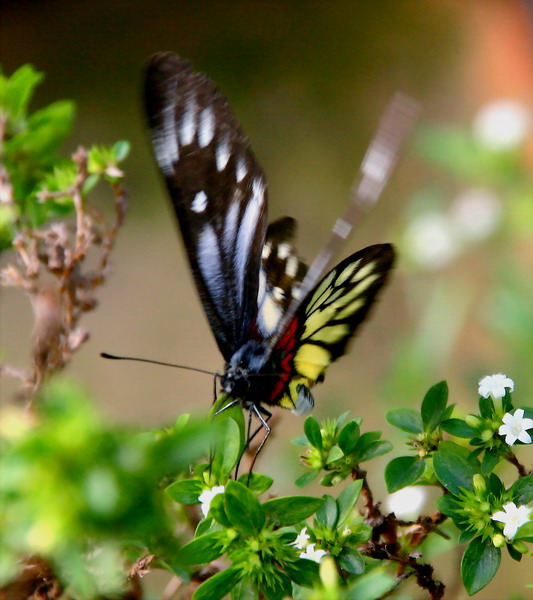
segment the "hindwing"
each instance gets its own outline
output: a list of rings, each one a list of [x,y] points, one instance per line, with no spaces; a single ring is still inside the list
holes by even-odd
[[[262,338],[267,340],[277,333],[279,324],[293,299],[298,299],[299,287],[307,271],[307,267],[299,258],[293,246],[292,242],[296,232],[296,220],[287,216],[268,225],[265,242],[262,252],[261,267],[259,277],[258,308],[257,325]]]
[[[357,252],[344,260],[327,274],[307,296],[277,343],[271,357],[272,364],[279,370],[279,378],[273,388],[268,403],[282,406],[300,413],[309,411],[314,406],[309,389],[318,382],[322,381],[327,367],[345,353],[348,343],[373,306],[380,291],[387,281],[394,262],[394,249],[389,243],[367,247]]]
[[[225,98],[209,78],[193,70],[189,63],[175,54],[161,53],[153,57],[147,69],[145,88],[145,104],[155,157],[164,177],[178,221],[194,278],[204,309],[225,361],[246,341],[251,325],[257,318],[257,297],[261,256],[266,230],[267,196],[265,177],[250,148],[249,141],[238,124]]]

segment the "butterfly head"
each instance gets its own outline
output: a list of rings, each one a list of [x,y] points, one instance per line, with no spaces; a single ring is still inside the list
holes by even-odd
[[[258,373],[264,365],[268,357],[269,351],[269,346],[265,343],[254,340],[250,340],[235,352],[225,367],[225,371],[221,382],[225,393],[235,398],[245,398],[250,387],[249,375]]]

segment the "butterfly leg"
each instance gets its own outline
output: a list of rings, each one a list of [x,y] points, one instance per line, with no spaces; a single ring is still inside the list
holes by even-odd
[[[250,412],[253,412],[260,422],[261,426],[257,430],[250,438],[250,442],[262,428],[265,429],[265,435],[254,454],[254,456],[250,468],[248,476],[248,484],[257,459],[269,436],[271,432],[271,429],[268,422],[272,416],[270,412],[261,406],[253,404],[250,408]]]
[[[233,399],[227,404],[218,410],[214,413],[214,417],[218,416],[220,414],[226,410],[240,403],[240,399]]]
[[[244,454],[248,448],[253,438],[258,432],[262,427],[262,425],[255,431],[253,435],[251,435],[252,423],[252,412],[253,411],[249,410],[248,415],[247,434],[247,438],[246,443],[243,449],[243,451],[236,465],[235,470],[234,479],[237,480],[241,461]]]

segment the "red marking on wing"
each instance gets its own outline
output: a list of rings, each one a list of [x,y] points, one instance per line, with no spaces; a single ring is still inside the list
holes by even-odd
[[[281,367],[279,377],[272,389],[272,391],[269,399],[269,403],[274,403],[277,398],[281,395],[286,385],[293,374],[292,362],[295,354],[295,348],[297,340],[296,333],[298,323],[298,319],[294,318],[276,345],[274,352],[282,354]]]

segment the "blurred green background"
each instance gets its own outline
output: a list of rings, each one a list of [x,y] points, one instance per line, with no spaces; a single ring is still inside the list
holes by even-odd
[[[202,375],[131,363],[113,363],[98,358],[101,351],[153,358],[212,369],[222,369],[222,361],[199,305],[175,225],[147,145],[140,99],[143,66],[152,52],[175,50],[213,78],[228,97],[269,178],[271,219],[288,214],[299,220],[298,250],[311,261],[346,202],[347,192],[380,115],[392,94],[399,89],[419,99],[424,109],[419,129],[380,203],[343,250],[344,256],[368,244],[391,241],[398,244],[401,258],[392,283],[347,356],[329,370],[326,383],[316,389],[315,417],[334,417],[347,408],[365,420],[366,429],[385,429],[384,437],[396,441],[383,413],[389,407],[419,403],[429,385],[447,378],[454,401],[466,412],[475,406],[479,378],[500,371],[515,379],[517,404],[530,402],[533,380],[532,312],[533,218],[527,172],[533,161],[530,112],[532,101],[531,11],[520,0],[304,2],[228,1],[224,2],[39,1],[4,1],[1,29],[3,67],[7,74],[28,61],[47,74],[37,94],[35,108],[61,98],[73,98],[78,104],[78,122],[67,153],[79,144],[108,143],[127,138],[134,145],[126,167],[131,207],[113,259],[113,271],[96,312],[84,319],[92,337],[75,358],[69,372],[84,383],[105,413],[115,420],[155,427],[185,411],[206,411],[211,403],[212,380]],[[7,289],[2,300],[2,343],[7,361],[20,367],[29,363],[32,313],[19,291]],[[276,477],[280,493],[293,490],[297,450],[288,441],[301,432],[302,420],[284,412],[259,468]],[[476,597],[483,599],[517,597],[529,579],[526,565],[507,562],[491,586]],[[459,555],[437,562],[438,575],[450,584]],[[369,475],[379,497],[386,498],[381,469]],[[7,399],[16,387],[4,380],[2,395]],[[449,598],[466,596],[458,586]]]

